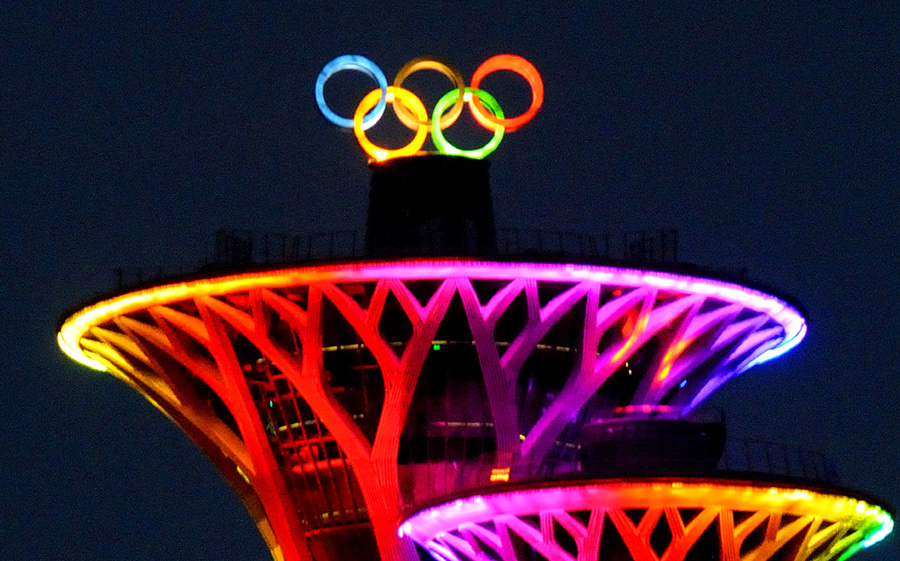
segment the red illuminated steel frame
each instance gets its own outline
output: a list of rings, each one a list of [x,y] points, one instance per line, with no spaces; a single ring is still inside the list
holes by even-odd
[[[64,321],[59,334],[60,347],[75,359],[124,379],[181,426],[213,460],[248,506],[276,560],[308,560],[345,555],[349,535],[373,535],[381,560],[415,560],[413,539],[397,529],[403,517],[442,497],[515,484],[558,460],[573,418],[590,408],[593,415],[675,419],[687,413],[731,377],[796,345],[806,332],[805,321],[793,307],[775,297],[734,284],[667,273],[598,266],[420,259],[328,265],[262,271],[169,284],[121,295],[84,308]],[[473,357],[464,370],[480,381],[465,391],[483,399],[480,419],[466,421],[461,412],[429,413],[425,437],[410,414],[424,375],[444,352]],[[531,358],[540,353],[564,357],[571,368],[555,373],[559,385],[526,414],[522,398]],[[451,463],[400,457],[409,442],[434,442],[439,429],[446,443],[462,437],[482,444],[481,450]],[[628,361],[640,354],[642,366],[627,397],[613,405],[591,401],[613,380],[632,374]],[[459,539],[412,536],[446,561],[493,558],[468,554]],[[654,518],[663,512],[675,529],[693,525],[647,502]],[[621,529],[626,525],[613,501],[600,509]],[[463,326],[464,335],[446,339],[449,322]],[[600,539],[587,522],[581,533],[584,540]],[[725,504],[714,503],[710,512],[723,521]],[[533,545],[535,531],[520,527],[522,538]],[[556,338],[565,324],[570,342],[563,346]],[[851,534],[865,540],[875,531],[867,527]],[[564,507],[548,516],[568,521]],[[517,531],[516,509],[506,526]],[[501,561],[515,559],[500,545]]]

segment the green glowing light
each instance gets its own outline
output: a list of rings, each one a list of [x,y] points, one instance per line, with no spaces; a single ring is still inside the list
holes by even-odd
[[[877,531],[862,543],[862,547],[867,548],[882,540],[893,531],[894,521],[888,517],[888,518],[882,525],[878,531]]]
[[[440,344],[435,343],[432,347],[433,350],[436,351],[440,350],[441,347]]]

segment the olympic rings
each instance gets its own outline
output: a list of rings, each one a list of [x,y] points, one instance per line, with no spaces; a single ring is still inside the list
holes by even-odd
[[[444,154],[465,156],[477,159],[482,159],[495,150],[503,138],[505,127],[496,125],[493,138],[484,146],[478,149],[462,150],[453,145],[444,137],[440,127],[432,127],[431,134],[433,142],[440,152]],[[490,94],[481,90],[474,90],[470,88],[465,88],[465,94],[462,98],[471,105],[474,97],[480,98],[490,111],[501,120],[504,116],[499,104]],[[440,99],[435,106],[432,121],[441,119],[441,115],[449,104],[460,99],[458,90],[451,90]]]
[[[390,85],[387,89],[387,96],[381,97],[381,89],[375,89],[363,98],[356,110],[354,117],[354,133],[360,145],[367,154],[377,161],[381,161],[391,158],[416,154],[424,144],[428,131],[427,120],[427,113],[424,106],[417,96],[407,90]],[[420,123],[414,139],[404,147],[393,150],[388,150],[375,145],[365,135],[362,126],[365,113],[382,100],[383,100],[396,106],[398,100],[414,113],[414,117]]]
[[[505,133],[515,131],[533,118],[543,103],[543,82],[535,67],[521,56],[505,54],[493,56],[480,65],[473,75],[470,87],[466,87],[461,74],[450,65],[430,57],[413,59],[403,66],[396,76],[392,86],[388,86],[384,73],[370,60],[358,55],[344,55],[329,62],[318,75],[315,92],[317,103],[323,115],[331,122],[341,127],[352,128],[360,145],[367,154],[377,161],[419,153],[430,130],[432,141],[438,153],[483,158],[497,148]],[[342,70],[353,70],[362,72],[375,80],[379,87],[367,94],[357,107],[353,119],[341,117],[329,108],[324,99],[324,84],[332,75]],[[478,87],[485,76],[499,70],[508,70],[525,78],[531,88],[532,100],[528,110],[516,117],[506,118],[497,100]],[[400,86],[410,74],[420,70],[436,70],[451,80],[455,88],[440,99],[430,116],[419,98]],[[377,146],[368,140],[364,131],[375,125],[381,119],[387,104],[391,104],[398,119],[407,127],[416,132],[412,141],[402,148],[390,150]],[[470,150],[461,150],[446,140],[442,131],[456,122],[466,104],[479,124],[494,134],[493,138],[481,148]]]

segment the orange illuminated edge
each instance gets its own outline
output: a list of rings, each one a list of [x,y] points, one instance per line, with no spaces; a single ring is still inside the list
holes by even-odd
[[[629,509],[655,507],[698,508],[716,507],[744,511],[772,511],[801,516],[811,515],[830,520],[852,519],[859,528],[870,527],[861,546],[871,545],[888,534],[893,528],[892,515],[881,507],[853,497],[788,486],[776,486],[733,481],[709,481],[665,479],[578,482],[536,489],[524,489],[469,496],[421,510],[402,522],[399,532],[423,544],[440,533],[454,530],[465,524],[483,522],[499,516],[532,514],[547,510],[562,510],[569,511],[603,507]]]
[[[257,288],[280,288],[320,282],[360,282],[391,278],[414,280],[437,279],[459,276],[489,280],[510,280],[526,278],[538,281],[577,282],[589,281],[627,287],[650,287],[677,292],[700,294],[730,302],[738,302],[751,309],[768,315],[786,330],[783,342],[759,358],[756,363],[776,357],[798,344],[806,334],[806,321],[795,308],[776,297],[732,283],[663,272],[650,272],[634,269],[572,264],[545,264],[456,260],[424,260],[415,260],[359,263],[288,268],[272,271],[252,272],[167,284],[123,294],[83,308],[65,320],[57,336],[59,347],[73,360],[100,371],[108,370],[97,355],[81,348],[80,340],[90,329],[121,315],[202,295],[215,296]]]

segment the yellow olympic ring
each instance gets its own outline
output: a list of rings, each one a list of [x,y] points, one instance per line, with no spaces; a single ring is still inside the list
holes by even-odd
[[[417,71],[426,69],[440,72],[452,81],[459,93],[456,102],[448,112],[441,116],[438,125],[441,130],[445,129],[455,123],[463,110],[465,86],[464,80],[460,72],[450,65],[430,57],[415,58],[402,67],[395,77],[393,85],[399,88],[407,77]],[[416,119],[402,104],[393,104],[394,111],[400,121],[411,130],[415,130],[419,125],[424,124],[430,128],[432,124],[427,115],[424,123]]]
[[[413,113],[418,123],[416,135],[410,143],[398,149],[390,150],[377,146],[368,139],[362,127],[363,119],[367,112],[375,106],[381,98],[382,89],[375,89],[365,96],[358,106],[354,114],[353,127],[354,133],[360,145],[367,154],[377,161],[382,161],[390,158],[413,155],[419,152],[427,137],[429,128],[426,109],[417,96],[407,90],[394,86],[387,87],[386,103],[396,106],[398,101]]]

